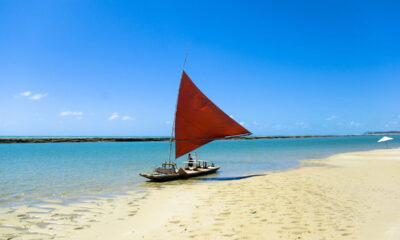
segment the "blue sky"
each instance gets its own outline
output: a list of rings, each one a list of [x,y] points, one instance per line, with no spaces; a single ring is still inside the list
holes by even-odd
[[[169,135],[185,51],[189,49],[186,71],[203,92],[225,111],[257,135],[349,134],[377,130],[400,130],[399,86],[400,72],[400,4],[393,1],[233,1],[14,1],[0,0],[0,135]]]

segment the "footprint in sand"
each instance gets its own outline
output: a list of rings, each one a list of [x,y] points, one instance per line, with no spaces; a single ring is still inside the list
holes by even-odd
[[[21,214],[16,216],[21,219],[26,219],[30,217],[26,214]]]
[[[223,223],[218,223],[218,222],[213,225],[218,226],[224,226],[226,224],[222,222]]]
[[[231,237],[235,235],[236,234],[223,234],[223,236],[227,237]]]
[[[228,211],[227,212],[223,212],[218,215],[225,215],[223,216],[229,215],[232,213]]]
[[[136,215],[137,211],[130,211],[128,216],[132,216]]]

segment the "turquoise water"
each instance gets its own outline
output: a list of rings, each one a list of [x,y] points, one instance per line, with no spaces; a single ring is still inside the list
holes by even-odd
[[[32,144],[0,144],[0,207],[18,204],[27,204],[50,199],[59,200],[66,200],[91,195],[112,193],[126,189],[131,189],[144,181],[138,174],[158,166],[160,162],[165,161],[168,154],[168,142],[121,142],[119,143],[54,143]],[[298,166],[300,160],[312,158],[323,158],[337,153],[368,150],[387,147],[387,145],[375,142],[382,136],[359,136],[355,137],[348,137],[288,139],[247,140],[217,141],[213,142],[197,150],[200,159],[213,161],[222,167],[220,172],[212,177],[230,177],[291,168]],[[394,136],[395,140],[389,143],[389,147],[400,147],[400,137]],[[178,159],[179,164],[185,159]]]

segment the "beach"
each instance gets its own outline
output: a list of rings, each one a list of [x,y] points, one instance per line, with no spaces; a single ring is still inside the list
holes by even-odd
[[[400,239],[400,148],[369,151],[338,154],[325,159],[313,159],[304,161],[301,167],[291,170],[276,172],[267,172],[263,176],[231,181],[197,181],[193,180],[164,183],[143,183],[138,191],[110,198],[101,198],[68,204],[48,203],[36,206],[23,206],[2,208],[0,215],[0,239],[312,239]]]

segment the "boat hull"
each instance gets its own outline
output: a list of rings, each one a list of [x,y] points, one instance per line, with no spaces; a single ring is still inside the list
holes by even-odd
[[[138,174],[143,177],[148,178],[150,181],[159,182],[171,181],[181,179],[181,176],[178,174],[168,174],[158,175],[143,173]]]
[[[214,167],[209,167],[205,169],[202,168],[195,171],[196,170],[187,170],[180,168],[176,174],[154,174],[140,173],[139,175],[143,177],[147,178],[151,181],[157,182],[174,181],[172,180],[186,179],[194,177],[201,176],[213,173],[215,173],[221,167],[216,166]]]

